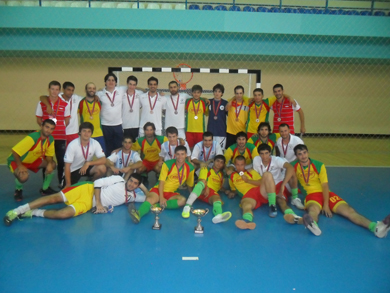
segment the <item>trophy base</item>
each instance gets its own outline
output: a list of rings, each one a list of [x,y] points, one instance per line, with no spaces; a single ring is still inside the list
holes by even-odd
[[[160,230],[162,225],[161,224],[158,226],[154,226],[153,224],[152,229],[155,230]]]
[[[203,234],[204,232],[204,228],[203,227],[200,229],[197,227],[194,228],[194,233],[197,234]]]

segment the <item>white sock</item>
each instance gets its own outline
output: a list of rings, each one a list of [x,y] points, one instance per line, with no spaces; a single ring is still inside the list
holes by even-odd
[[[22,205],[18,207],[15,209],[13,210],[19,215],[24,214],[26,212],[30,210],[30,208],[29,204],[25,204],[23,205]]]
[[[191,206],[198,197],[198,195],[196,193],[192,192],[191,192],[186,202],[186,204],[190,205]]]
[[[32,210],[32,215],[38,217],[44,217],[44,212],[47,210],[41,209],[34,209],[36,210]]]
[[[191,207],[189,205],[185,205],[183,209],[183,212],[190,212]]]

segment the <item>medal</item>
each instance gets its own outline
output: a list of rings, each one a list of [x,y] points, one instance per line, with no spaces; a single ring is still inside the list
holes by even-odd
[[[57,124],[57,120],[56,118],[58,111],[59,107],[59,103],[60,101],[58,97],[58,101],[56,107],[55,115],[53,116],[49,116],[49,120],[50,119],[56,124]],[[52,104],[52,108],[54,111],[54,108]]]
[[[152,115],[153,113],[153,111],[155,107],[156,103],[158,99],[158,93],[156,93],[156,98],[154,102],[153,107],[151,103],[151,98],[149,94],[148,93],[148,98],[151,111],[150,112]]]
[[[198,106],[196,110],[195,109],[195,104],[193,98],[192,100],[193,110],[195,115],[194,118],[196,120],[198,119],[198,115],[197,117],[199,111],[200,103],[200,99],[198,102]]]
[[[238,103],[236,102],[234,106],[235,106],[235,109],[236,121],[239,121],[239,118],[238,118],[242,109],[243,105],[243,102],[242,102],[240,107],[239,108],[238,113],[237,111],[237,107]]]
[[[222,99],[220,100],[219,101],[217,107],[215,104],[215,98],[213,101],[213,106],[214,120],[217,120],[218,119],[217,115],[218,116],[219,109],[223,110],[224,108],[223,104],[222,106],[221,103]]]
[[[131,154],[131,150],[129,153],[126,161],[126,163],[124,159],[124,154],[122,149],[122,155],[121,153],[123,167],[127,167],[128,165]]]
[[[174,114],[177,115],[178,113],[178,111],[175,111]]]
[[[259,119],[256,119],[257,124],[259,121]]]
[[[176,105],[174,103],[172,96],[170,96],[171,100],[173,106],[175,111],[174,112],[175,115],[179,114],[178,113],[178,109],[179,97],[180,97],[178,93],[178,95]]]
[[[217,120],[219,118],[216,116],[214,116],[214,120]]]
[[[57,123],[57,119],[55,118],[50,118],[56,125]]]
[[[87,161],[89,150],[90,142],[88,142],[87,149],[85,153],[84,148],[81,143],[82,142],[80,142],[83,155],[83,156],[85,160],[85,162]]]
[[[236,117],[235,121],[239,121],[238,117],[237,119]]]
[[[259,111],[257,111],[257,107],[256,103],[254,104],[255,108],[255,112],[257,120],[256,118],[256,121],[258,123],[260,121],[259,118],[260,115],[262,110],[263,104],[263,102],[261,102],[261,106]]]
[[[111,103],[111,107],[114,107],[114,103]]]
[[[152,114],[155,112],[151,111],[149,112]]]
[[[282,112],[284,103],[285,102],[285,98],[283,98],[283,103],[282,101],[281,105],[278,109],[278,117],[277,121],[280,122],[282,120],[281,117]]]
[[[279,123],[281,120],[280,116],[277,120]]]
[[[89,120],[93,120],[93,116],[88,117],[91,119]]]
[[[309,158],[308,173],[307,178],[305,177],[305,173],[303,168],[301,164],[299,164],[300,166],[303,178],[306,184],[306,186],[310,186],[309,182],[310,176],[310,172],[311,162]]]
[[[197,120],[198,118],[198,116],[194,116],[194,119]]]
[[[243,176],[244,174],[244,172],[242,171],[238,173],[240,174],[238,175]]]
[[[283,140],[281,142],[283,150],[284,155],[284,159],[286,156],[286,154],[288,150],[288,145],[289,141],[287,144],[285,149],[284,147]],[[290,138],[289,136],[289,140],[290,142]]]
[[[181,175],[180,174],[179,169],[177,165],[178,164],[174,164],[176,165],[177,172],[178,174],[178,178],[180,186],[182,185],[183,178],[184,176],[184,172],[185,166],[183,163]]]
[[[111,99],[107,92],[106,93],[107,98],[108,98],[111,103],[111,107],[114,107],[114,103],[116,92],[116,90],[115,90],[113,95],[113,99],[111,101]]]
[[[133,112],[133,107],[135,98],[135,94],[136,94],[134,90],[134,93],[132,97],[132,101],[130,103],[130,99],[129,96],[128,91],[126,92],[128,103],[130,108],[130,112]]]
[[[92,112],[90,109],[88,104],[89,104],[88,100],[85,100],[85,101],[87,108],[88,112],[90,115],[90,119],[93,120],[93,115],[95,107],[96,101],[93,102]]]
[[[133,112],[133,109],[130,109],[129,112]]]

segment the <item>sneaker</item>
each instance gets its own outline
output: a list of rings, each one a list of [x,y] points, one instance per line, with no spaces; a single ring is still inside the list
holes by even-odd
[[[277,210],[276,205],[270,205],[269,208],[269,217],[272,217],[273,218],[277,216]]]
[[[10,226],[15,219],[18,218],[18,214],[13,210],[9,210],[11,211],[8,211],[3,219],[4,223],[6,226]]]
[[[18,202],[23,200],[23,190],[18,190],[16,189],[14,193],[14,197],[15,201],[17,201]]]
[[[140,217],[139,213],[136,209],[134,203],[130,203],[128,206],[128,211],[131,218],[134,223],[137,224],[140,222]]]
[[[285,214],[284,217],[285,221],[291,224],[303,224],[303,220],[302,217],[298,216],[294,214]]]
[[[302,203],[300,198],[294,198],[296,199],[291,199],[291,203],[292,205],[297,207],[299,209],[304,210],[305,207],[304,206]]]
[[[21,218],[32,218],[33,217],[32,210],[30,210],[20,215]]]
[[[251,222],[243,220],[237,220],[235,223],[236,226],[240,229],[249,229],[251,230],[255,229],[256,225],[254,222]]]
[[[190,212],[191,206],[187,205],[186,206],[185,205],[183,209],[182,216],[184,218],[189,218],[190,216]]]
[[[44,196],[51,195],[56,193],[59,191],[54,190],[50,187],[48,187],[48,188],[44,190],[41,187],[40,192],[42,196]]]
[[[224,212],[224,213],[216,215],[217,216],[213,217],[212,222],[215,224],[228,221],[231,218],[232,214],[231,212]]]
[[[318,226],[317,223],[315,223],[311,216],[309,214],[305,214],[303,217],[303,223],[305,226],[305,228],[309,229],[314,235],[319,236],[320,236],[322,232],[321,231]]]
[[[375,231],[375,236],[377,236],[379,238],[383,238],[387,236],[388,232],[390,229],[390,214],[386,217],[385,217],[383,221],[378,221],[377,224]]]

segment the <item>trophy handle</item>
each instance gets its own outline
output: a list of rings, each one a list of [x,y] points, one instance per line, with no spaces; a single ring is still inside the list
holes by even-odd
[[[165,207],[161,207],[161,212],[160,213],[164,211],[166,207],[164,206]]]
[[[190,209],[191,214],[192,212],[193,214],[194,209],[192,206]]]
[[[207,207],[205,210],[205,214],[203,215],[207,215],[209,213],[209,209]]]

